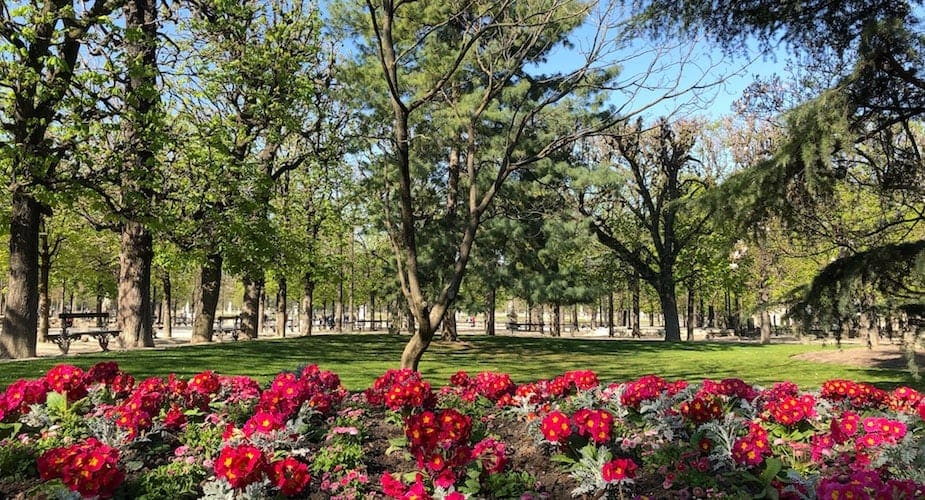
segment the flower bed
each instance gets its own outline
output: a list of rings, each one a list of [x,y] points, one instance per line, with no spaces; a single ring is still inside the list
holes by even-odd
[[[697,383],[668,381],[653,375],[622,383],[602,384],[593,372],[577,370],[552,379],[517,385],[505,373],[455,374],[446,386],[435,388],[414,371],[389,370],[363,393],[348,394],[335,374],[312,366],[280,374],[264,388],[252,379],[205,372],[184,381],[173,376],[136,381],[113,363],[101,363],[85,371],[71,365],[58,365],[40,379],[16,381],[0,397],[0,496],[46,497],[213,498],[564,498],[686,498],[767,496],[785,498],[925,498],[925,398],[910,387],[888,391],[846,380],[827,381],[819,391],[807,392],[786,381],[763,389],[735,379]]]

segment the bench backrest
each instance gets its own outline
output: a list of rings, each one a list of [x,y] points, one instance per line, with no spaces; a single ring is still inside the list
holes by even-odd
[[[98,319],[109,319],[109,313],[105,312],[101,313],[89,312],[84,313],[61,313],[58,315],[59,319],[87,319],[91,318]]]

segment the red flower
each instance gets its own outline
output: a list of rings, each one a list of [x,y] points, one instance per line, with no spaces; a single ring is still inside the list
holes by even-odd
[[[381,476],[380,484],[385,495],[392,498],[401,498],[405,492],[405,487],[403,483],[394,477],[388,471]]]
[[[100,442],[94,438],[88,438],[86,441],[62,448],[53,448],[38,458],[37,465],[42,480],[59,479],[70,489],[86,497],[98,496],[104,498],[111,497],[124,480],[125,474],[118,469],[119,451]]]
[[[255,433],[267,434],[275,430],[281,429],[285,427],[285,420],[277,413],[261,411],[257,411],[244,425],[242,428],[244,435],[249,437]]]
[[[635,477],[638,466],[632,459],[626,458],[618,458],[604,464],[602,468],[602,475],[604,480],[608,482],[618,482],[631,480]]]
[[[599,444],[604,443],[610,440],[612,424],[614,419],[612,415],[605,410],[580,409],[573,415],[572,420],[576,426],[580,435],[587,437],[592,441]]]
[[[542,421],[541,430],[546,440],[556,443],[563,443],[567,440],[571,433],[571,426],[569,418],[563,413],[558,411],[554,411],[549,413]]]
[[[271,473],[271,479],[284,495],[289,496],[297,495],[303,491],[311,481],[308,466],[293,457],[288,457],[272,464]]]
[[[222,449],[214,465],[215,475],[227,480],[233,488],[242,488],[261,479],[266,469],[266,461],[261,450],[253,446],[247,445],[235,446],[227,446]]]

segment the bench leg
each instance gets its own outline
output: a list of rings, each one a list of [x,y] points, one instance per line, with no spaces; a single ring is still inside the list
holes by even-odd
[[[54,339],[55,344],[56,343],[64,355],[68,354],[69,348],[71,341],[70,337],[68,337],[62,334],[62,335]]]
[[[107,334],[97,335],[97,340],[103,352],[109,351],[108,347],[109,343],[109,337]]]

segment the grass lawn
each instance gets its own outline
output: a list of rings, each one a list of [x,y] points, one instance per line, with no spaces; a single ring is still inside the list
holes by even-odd
[[[827,379],[842,378],[871,383],[887,389],[905,384],[923,390],[922,384],[915,384],[907,372],[814,363],[793,359],[792,355],[823,348],[817,345],[783,344],[767,345],[703,342],[668,344],[654,341],[600,340],[464,336],[460,343],[435,342],[425,354],[420,367],[424,377],[436,385],[444,385],[457,370],[508,372],[517,383],[553,377],[569,370],[592,369],[605,381],[622,381],[648,374],[692,381],[738,377],[748,382],[768,386],[777,381],[789,380],[806,389],[815,388]],[[206,369],[228,375],[237,374],[251,376],[264,383],[280,372],[308,364],[318,364],[321,368],[335,371],[350,390],[364,389],[387,369],[397,367],[407,336],[343,334],[178,347],[168,349],[123,351],[0,363],[0,387],[4,388],[15,379],[39,377],[55,364],[68,363],[86,368],[99,361],[115,361],[136,379],[173,373],[187,378]]]

